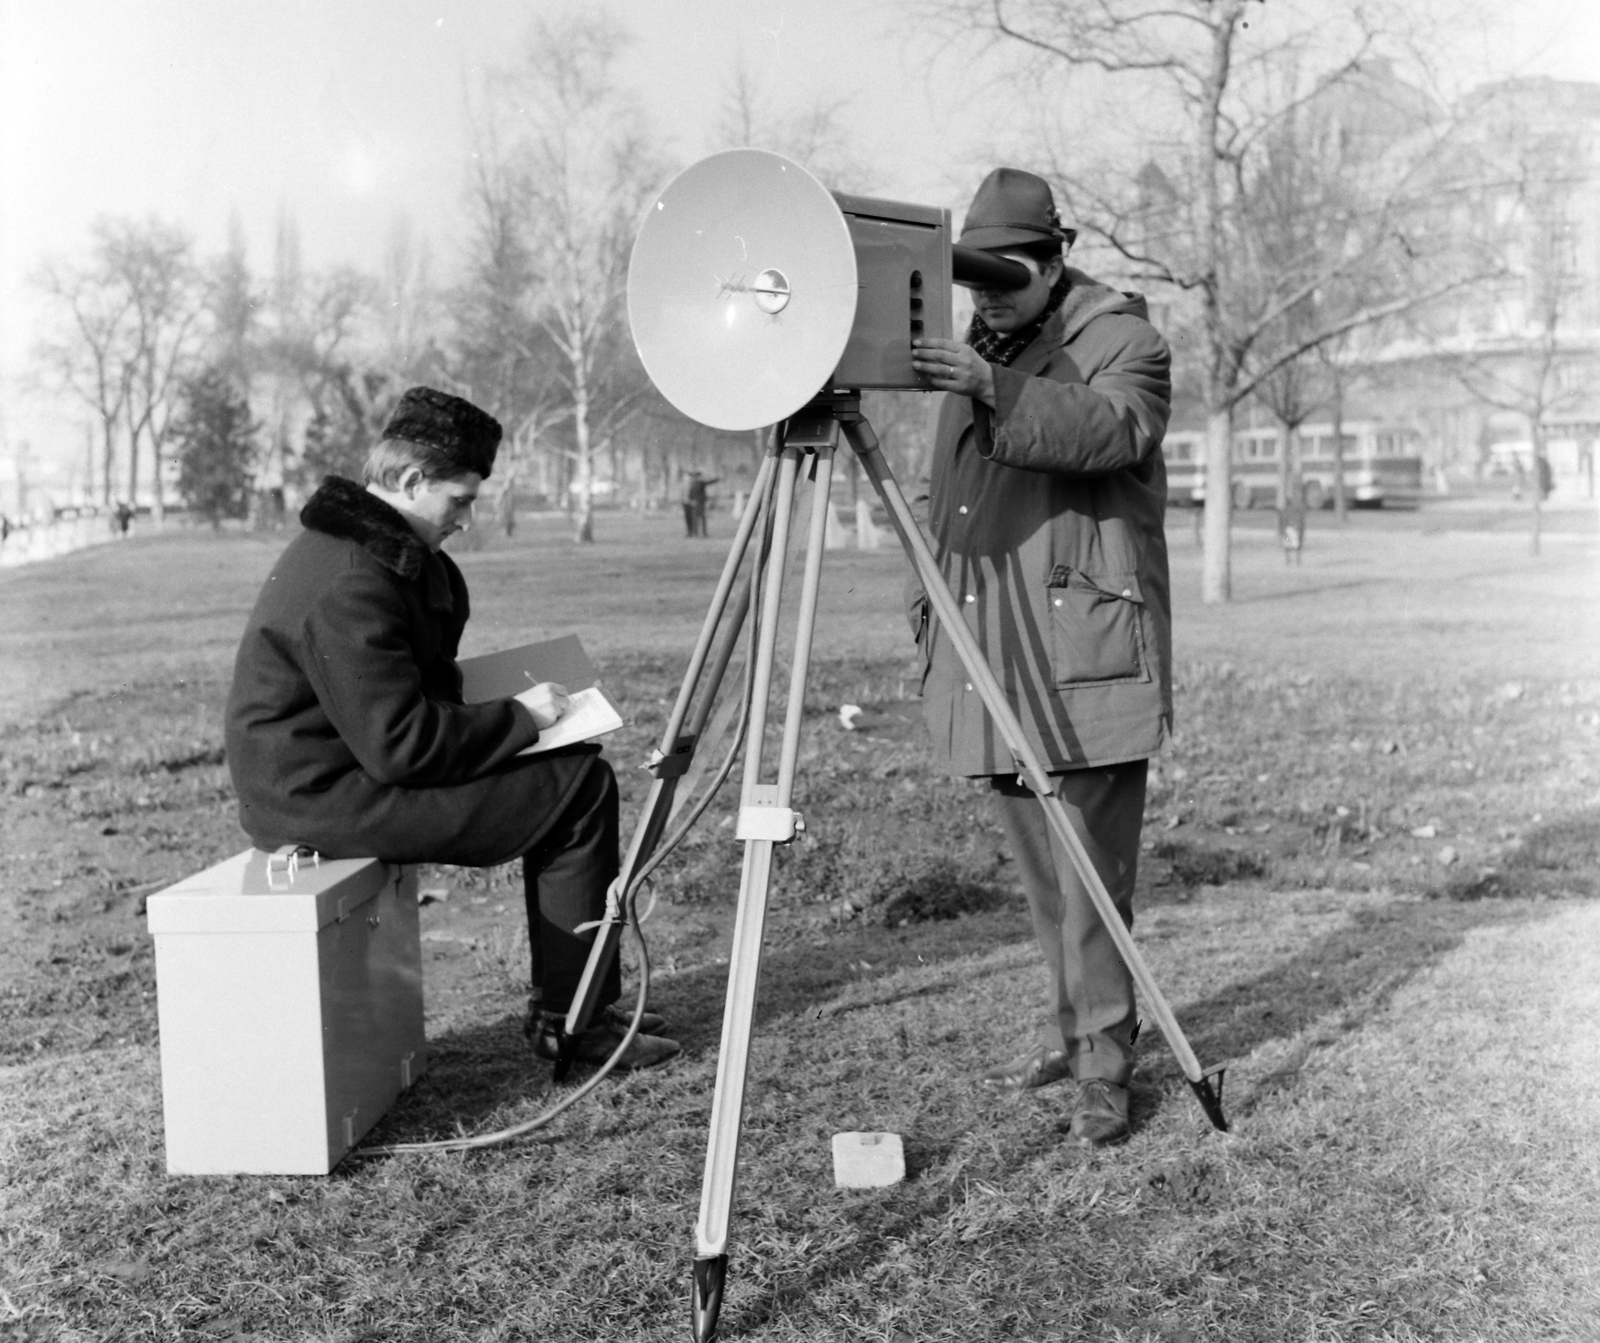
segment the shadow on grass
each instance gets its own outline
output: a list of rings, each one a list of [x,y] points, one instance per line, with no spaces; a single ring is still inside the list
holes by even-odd
[[[811,941],[769,948],[763,957],[756,1029],[776,1018],[819,1007],[862,978],[979,954],[1030,938],[1026,912],[1017,906],[891,929],[858,922],[828,936],[821,945]],[[526,1097],[555,1097],[550,1081],[550,1065],[534,1056],[522,1034],[520,1017],[506,1016],[471,1027],[449,1031],[429,1040],[429,1070],[415,1087],[400,1099],[365,1141],[365,1145],[433,1140],[478,1132],[497,1109]],[[667,1017],[670,1032],[690,1059],[713,1054],[719,1046],[728,967],[724,964],[652,980],[650,1006]],[[625,989],[625,1006],[632,1006],[632,984]],[[580,1068],[572,1076],[580,1082],[589,1072]]]
[[[1179,1020],[1203,1067],[1225,1065],[1273,1041],[1290,1039],[1316,1027],[1341,1034],[1358,1028],[1388,1004],[1396,989],[1460,945],[1465,934],[1474,928],[1538,917],[1524,906],[1484,900],[1469,903],[1435,900],[1402,902],[1354,912],[1351,921],[1259,977],[1231,984],[1207,998],[1178,1007]],[[1173,1055],[1153,1041],[1132,1087],[1131,1110],[1135,1131],[1176,1095],[1188,1102],[1189,1089]],[[1292,1087],[1317,1041],[1310,1040],[1237,1107],[1223,1094],[1226,1114],[1247,1113],[1267,1096]]]
[[[1600,896],[1600,812],[1590,809],[1557,817],[1528,829],[1519,845],[1498,868],[1464,872],[1451,878],[1433,893],[1451,901],[1473,901],[1496,897],[1559,898]]]
[[[1470,929],[1539,916],[1526,906],[1484,896],[1541,894],[1552,876],[1581,877],[1576,869],[1598,857],[1600,829],[1590,817],[1564,819],[1529,837],[1527,848],[1492,890],[1461,889],[1427,901],[1404,901],[1354,912],[1351,921],[1260,976],[1232,983],[1206,998],[1177,1007],[1180,1024],[1203,1066],[1214,1067],[1245,1056],[1268,1043],[1322,1030],[1238,1105],[1224,1093],[1225,1113],[1247,1113],[1272,1093],[1292,1088],[1312,1050],[1328,1033],[1353,1031],[1386,1005],[1397,988],[1459,946]],[[1032,940],[1025,912],[1017,899],[1005,907],[894,929],[859,921],[819,939],[769,947],[764,956],[756,1029],[778,1017],[819,1009],[851,985],[904,968],[933,965]],[[429,1073],[369,1137],[368,1143],[423,1140],[479,1131],[493,1112],[521,1098],[552,1096],[549,1065],[531,1056],[517,1017],[507,1016],[431,1040]],[[690,1058],[712,1056],[719,1043],[727,966],[718,965],[654,980],[650,1006],[668,1017],[672,1033]],[[1193,1105],[1186,1079],[1148,1020],[1144,1054],[1132,1090],[1132,1118],[1136,1131],[1171,1101]],[[938,1160],[938,1142],[921,1163]]]

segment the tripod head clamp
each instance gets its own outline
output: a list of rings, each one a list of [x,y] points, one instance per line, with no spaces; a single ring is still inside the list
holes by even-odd
[[[692,734],[679,738],[672,753],[664,753],[659,749],[653,749],[644,767],[657,779],[679,778],[688,772],[692,764],[696,739]]]
[[[841,427],[847,427],[845,435],[852,449],[861,457],[877,450],[879,442],[861,408],[860,389],[824,390],[780,425],[780,439],[783,445],[809,450],[837,447]]]

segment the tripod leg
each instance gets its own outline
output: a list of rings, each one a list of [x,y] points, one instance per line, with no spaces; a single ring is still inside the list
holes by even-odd
[[[842,427],[885,506],[906,553],[923,584],[930,603],[997,727],[1041,802],[1050,827],[1062,843],[1149,1008],[1212,1124],[1221,1130],[1227,1128],[1217,1096],[1129,932],[1059,800],[1054,797],[1048,774],[1030,743],[951,594],[932,551],[882,455],[875,435],[864,419],[842,419]]]
[[[592,1022],[600,990],[618,950],[627,918],[627,899],[636,875],[652,855],[671,814],[678,780],[686,773],[745,618],[750,597],[748,581],[735,592],[735,583],[756,526],[766,514],[776,473],[777,454],[771,451],[763,460],[690,660],[674,707],[650,765],[655,776],[618,875],[608,890],[606,908],[558,1039],[559,1051],[552,1075],[558,1083],[569,1073],[578,1038]],[[687,734],[682,731],[697,687],[710,655],[711,669]],[[724,624],[732,593],[733,611]]]
[[[745,841],[744,859],[699,1216],[696,1229],[696,1250],[691,1313],[696,1343],[707,1343],[715,1334],[728,1261],[728,1235],[736,1184],[736,1171],[752,1021],[758,985],[763,932],[774,846],[792,839],[800,820],[790,808],[806,675],[820,576],[833,451],[820,450],[812,502],[812,514],[777,784],[760,783],[760,767],[782,586],[786,535],[774,538],[775,561],[767,577],[739,820],[739,837]],[[784,531],[799,452],[786,448],[778,505],[779,524]]]
[[[815,624],[828,517],[831,506],[831,480],[835,449],[824,445],[815,451],[811,521],[792,661],[790,686],[778,774],[778,806],[789,807],[792,800],[793,779],[797,764],[804,703],[804,694]]]

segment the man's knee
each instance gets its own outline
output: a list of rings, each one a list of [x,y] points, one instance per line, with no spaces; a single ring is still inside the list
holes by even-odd
[[[614,771],[607,760],[602,756],[597,756],[592,762],[584,784],[585,788],[593,791],[598,806],[615,811],[619,806],[619,791]]]
[[[619,825],[619,790],[611,766],[597,755],[590,763],[579,782],[536,844],[523,854],[525,874],[540,872],[561,855],[586,850],[614,863]]]
[[[596,826],[616,828],[620,808],[618,787],[614,772],[608,762],[602,756],[596,756],[591,762],[582,780],[564,809],[560,823],[560,828],[587,831]]]

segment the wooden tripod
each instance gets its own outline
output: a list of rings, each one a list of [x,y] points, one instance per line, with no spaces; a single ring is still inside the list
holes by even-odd
[[[715,1336],[725,1283],[752,1019],[756,1001],[773,850],[805,829],[793,806],[793,785],[799,751],[804,692],[815,622],[834,458],[841,431],[871,481],[939,620],[1070,859],[1209,1120],[1220,1130],[1227,1127],[1220,1103],[1222,1069],[1204,1072],[1117,909],[966,622],[860,408],[858,393],[822,396],[785,422],[761,468],[652,767],[656,775],[564,1029],[569,1040],[585,1030],[626,921],[628,904],[671,813],[677,782],[686,772],[750,603],[754,574],[733,597],[741,564],[758,522],[763,523],[763,553],[773,557],[765,570],[751,683],[737,836],[745,848],[696,1240],[691,1311],[695,1343],[708,1343]],[[802,459],[813,456],[811,509],[787,702],[775,781],[762,782],[766,726],[794,497]],[[711,686],[689,715],[697,684],[710,664]],[[731,601],[736,613],[718,632]]]

